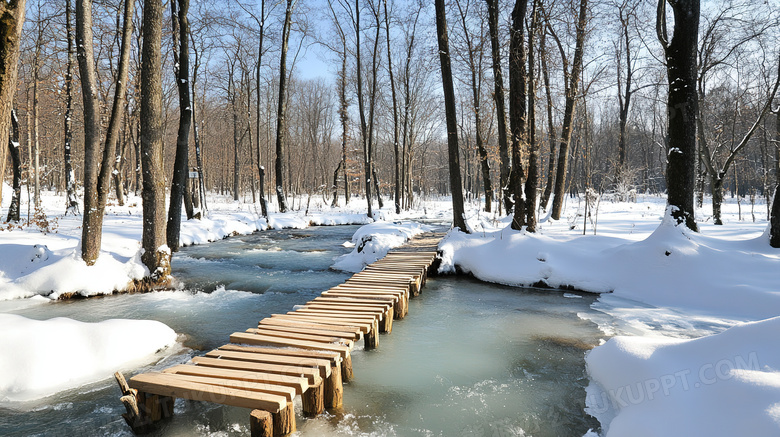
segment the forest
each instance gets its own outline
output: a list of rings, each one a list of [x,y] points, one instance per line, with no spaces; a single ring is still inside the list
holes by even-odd
[[[64,1],[18,0],[1,4],[3,41],[17,41],[0,49],[4,68],[0,75],[0,143],[8,136],[9,153],[0,154],[8,186],[3,194],[26,198],[28,223],[35,215],[41,189],[62,193],[62,211],[84,214],[84,260],[93,263],[100,246],[99,219],[107,202],[123,203],[125,194],[151,187],[143,202],[157,205],[158,215],[144,221],[164,221],[166,196],[169,202],[167,245],[176,251],[183,204],[188,219],[207,210],[206,192],[230,193],[235,201],[259,203],[263,212],[305,208],[305,200],[315,196],[332,205],[348,203],[354,196],[368,197],[368,215],[386,202],[401,212],[428,196],[462,193],[466,201],[480,202],[484,211],[500,215],[516,209],[514,228],[534,228],[537,211],[558,218],[563,196],[589,192],[629,201],[639,193],[668,193],[671,205],[676,205],[669,172],[685,173],[693,202],[712,196],[711,221],[720,223],[720,205],[725,195],[752,204],[765,197],[766,215],[779,177],[780,112],[775,97],[778,88],[780,9],[775,1],[723,0],[704,1],[580,0],[451,0],[432,3],[421,0],[228,0]],[[161,247],[166,240],[165,230],[144,234],[144,247]],[[690,151],[679,147],[674,125],[684,129]],[[680,60],[691,74],[683,78],[670,77]],[[9,212],[8,220],[21,220],[25,215],[16,202]],[[695,9],[696,23],[685,23],[683,11]],[[443,78],[445,59],[451,70],[450,86]],[[18,74],[10,71],[17,56]],[[685,154],[684,164],[673,157]]]

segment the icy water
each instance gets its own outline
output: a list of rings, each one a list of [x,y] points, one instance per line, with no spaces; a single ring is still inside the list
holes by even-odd
[[[393,334],[382,336],[377,351],[353,351],[354,380],[345,385],[344,410],[309,420],[298,417],[298,436],[580,436],[599,425],[583,411],[587,381],[583,354],[603,336],[595,324],[579,316],[598,316],[590,307],[594,297],[547,290],[519,289],[485,284],[463,277],[430,278],[421,296],[411,300],[408,318],[394,323]],[[34,305],[9,311],[33,318],[69,317],[89,322],[114,318],[159,319],[181,334],[182,347],[166,352],[153,366],[125,371],[127,375],[167,367],[226,343],[229,334],[255,325],[258,320],[272,313],[287,311],[346,279],[349,275],[327,270],[337,256],[350,251],[341,244],[350,239],[357,226],[342,226],[295,230],[269,231],[183,249],[174,259],[174,274],[184,282],[183,291],[121,296]],[[33,403],[0,408],[0,436],[31,435],[72,436],[132,435],[119,415],[124,412],[114,380],[109,379]],[[177,400],[175,417],[155,434],[161,436],[248,436],[248,410]]]

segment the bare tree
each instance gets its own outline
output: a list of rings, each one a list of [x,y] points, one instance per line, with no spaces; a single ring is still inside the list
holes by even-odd
[[[401,210],[401,184],[400,180],[401,176],[401,172],[399,136],[399,122],[396,89],[392,66],[390,30],[390,19],[387,5],[388,1],[384,0],[384,8],[386,35],[388,70],[391,90],[392,100],[393,130],[393,142],[395,170],[394,174],[395,178],[394,185],[394,201],[396,214],[399,214]]]
[[[339,170],[341,170],[344,184],[345,205],[349,203],[350,193],[348,176],[347,151],[349,112],[348,114],[349,104],[347,97],[347,64],[348,52],[346,35],[341,24],[338,16],[333,6],[333,0],[329,0],[328,4],[331,14],[332,20],[340,42],[340,47],[331,47],[331,50],[337,53],[340,58],[340,66],[337,79],[337,83],[339,100],[339,107],[338,112],[341,125],[341,160],[334,172],[334,180],[333,184],[334,196],[332,206],[338,205],[337,187],[336,187]],[[345,9],[349,9],[349,3],[340,0],[339,4]]]
[[[527,232],[535,232],[537,223],[537,212],[536,203],[538,187],[539,171],[539,146],[536,140],[536,107],[535,99],[536,95],[535,78],[535,47],[534,45],[538,22],[538,18],[539,0],[534,0],[532,8],[530,28],[528,34],[528,144],[528,174],[525,185],[525,203],[526,215],[525,222]]]
[[[481,91],[482,79],[482,61],[483,55],[482,51],[483,41],[474,42],[471,33],[467,24],[467,16],[469,13],[470,1],[466,0],[464,9],[459,0],[456,3],[460,16],[460,22],[466,43],[466,49],[468,53],[467,62],[470,72],[474,122],[475,145],[478,151],[482,175],[483,184],[485,195],[485,203],[484,210],[488,212],[492,211],[492,205],[493,191],[490,174],[490,168],[487,150],[484,143],[482,128],[482,118],[480,97],[482,93]],[[482,22],[480,26],[482,29]]]
[[[13,174],[12,197],[9,208],[7,217],[7,221],[19,222],[20,218],[20,206],[21,190],[22,168],[20,152],[19,134],[19,123],[15,110],[11,111],[11,134],[8,143],[9,152],[11,157]]]
[[[548,20],[546,24],[559,49],[563,63],[564,80],[566,85],[565,94],[565,108],[558,153],[557,168],[554,189],[554,194],[551,218],[559,220],[562,212],[568,166],[569,147],[573,126],[579,84],[583,63],[586,28],[588,21],[588,0],[580,0],[579,11],[576,26],[575,49],[571,69],[568,69],[568,60],[560,40]]]
[[[0,45],[0,145],[8,144],[14,97],[16,93],[20,39],[25,13],[25,0],[0,1],[0,41],[3,41]],[[6,148],[0,146],[0,174],[5,174]],[[0,197],[2,197],[2,188],[0,183]]]
[[[110,184],[110,174],[113,167],[111,160],[116,154],[116,146],[125,105],[130,47],[130,38],[132,34],[132,18],[134,2],[130,0],[125,0],[124,21],[122,28],[122,45],[120,51],[120,61],[116,80],[114,101],[100,161],[100,107],[98,99],[97,75],[94,59],[92,24],[92,0],[76,0],[76,32],[78,61],[81,78],[84,113],[85,144],[84,149],[84,215],[82,229],[82,259],[89,265],[94,264],[99,255],[101,245],[103,217]]]
[[[71,213],[75,215],[78,210],[78,202],[75,185],[75,176],[72,166],[72,145],[73,129],[72,125],[73,109],[73,71],[75,52],[72,22],[71,0],[65,0],[65,10],[67,49],[67,63],[65,80],[66,82],[66,107],[64,125],[64,134],[65,138],[64,147],[64,167],[66,191],[66,214]]]
[[[780,248],[780,170],[780,155],[780,108],[778,108],[776,112],[775,125],[775,142],[777,163],[775,183],[775,187],[770,215],[769,234],[769,242],[771,247],[776,248]],[[780,60],[778,60],[778,69],[780,69]]]
[[[696,119],[698,115],[697,70],[697,54],[700,7],[700,0],[658,0],[656,24],[657,36],[665,52],[668,85],[667,104],[668,135],[667,174],[668,205],[672,208],[671,214],[677,221],[692,230],[697,230],[693,200],[695,188],[696,138]],[[666,11],[667,1],[672,8],[674,19],[672,39],[668,39]]]
[[[170,266],[171,254],[166,245],[165,224],[165,183],[163,159],[162,68],[161,56],[163,8],[162,0],[144,0],[143,17],[143,43],[142,54],[140,111],[141,133],[140,137],[142,157],[143,185],[142,196],[143,206],[142,261],[149,270],[152,282],[163,282],[170,274]]]
[[[442,78],[442,85],[444,94],[447,132],[449,172],[450,186],[453,202],[453,226],[468,234],[468,229],[466,225],[464,208],[458,143],[457,118],[448,39],[448,31],[445,12],[444,0],[435,0],[437,37]]]
[[[275,171],[276,175],[276,192],[280,212],[287,212],[288,208],[283,189],[284,185],[283,163],[286,133],[287,133],[286,116],[287,73],[286,62],[291,23],[292,12],[295,5],[295,0],[287,0],[287,4],[284,23],[282,33],[282,49],[280,57],[279,90],[277,113],[277,126],[276,149]]]
[[[509,189],[510,166],[509,151],[509,144],[507,134],[505,103],[503,77],[501,66],[500,47],[498,32],[498,21],[497,0],[486,0],[488,7],[488,19],[491,44],[492,66],[494,81],[494,97],[496,105],[497,119],[497,133],[499,146],[500,166],[500,184],[504,202],[504,208],[507,212],[512,209],[513,203]]]
[[[525,197],[522,183],[524,176],[522,161],[521,149],[527,141],[526,118],[527,114],[526,97],[526,52],[524,36],[524,24],[527,6],[527,0],[516,0],[512,13],[512,26],[510,40],[509,69],[510,83],[510,118],[512,161],[512,165],[510,177],[510,190],[512,194],[514,204],[511,228],[519,231],[525,223]]]
[[[175,157],[166,232],[167,246],[174,252],[178,251],[181,222],[181,216],[182,198],[187,190],[189,143],[189,136],[191,124],[191,104],[189,90],[189,22],[187,17],[189,6],[189,0],[171,0],[171,10],[174,64],[174,70],[179,98],[179,124],[177,136]],[[193,215],[191,203],[185,202],[187,218],[191,219]]]

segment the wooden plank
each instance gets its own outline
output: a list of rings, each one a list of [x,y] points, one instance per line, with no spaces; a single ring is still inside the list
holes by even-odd
[[[181,378],[175,374],[157,373],[147,373],[134,376],[129,382],[129,386],[142,392],[177,398],[181,398],[200,401],[205,401],[239,407],[264,410],[274,413],[278,413],[287,406],[287,400],[281,396],[192,382]]]
[[[321,320],[329,320],[353,323],[358,323],[369,324],[378,319],[378,317],[371,315],[367,315],[342,313],[323,311],[319,311],[302,309],[297,311],[291,311],[286,314],[297,317],[314,317]]]
[[[241,371],[191,365],[177,365],[162,371],[165,373],[209,377],[266,384],[287,386],[293,388],[298,395],[307,390],[309,386],[308,379],[299,375],[293,376],[282,375],[273,373]]]
[[[359,326],[338,325],[332,324],[322,324],[314,322],[308,322],[302,321],[270,317],[264,319],[259,322],[259,327],[260,325],[268,327],[271,326],[313,329],[332,330],[339,332],[346,332],[354,335],[356,340],[363,334]]]
[[[319,309],[304,307],[291,312],[298,314],[302,313],[305,314],[326,315],[335,317],[350,318],[358,320],[368,320],[368,321],[380,319],[382,318],[382,312],[377,312],[373,311],[367,312],[361,311],[337,310]]]
[[[270,345],[294,347],[304,349],[324,350],[338,352],[344,360],[349,354],[350,348],[340,345],[304,341],[289,339],[285,339],[254,334],[237,332],[230,335],[230,341],[233,343],[255,345]]]
[[[178,374],[177,377],[186,380],[194,382],[250,391],[264,393],[272,394],[285,397],[286,401],[290,402],[296,397],[296,390],[292,387],[249,382],[238,380],[224,379],[211,377],[197,376]]]
[[[251,328],[244,331],[250,333],[257,334],[288,339],[302,340],[320,342],[328,344],[342,344],[351,348],[354,347],[354,341],[350,339],[346,338],[333,337],[328,335],[321,335],[305,334],[293,332],[256,328]]]
[[[308,334],[336,337],[348,339],[353,341],[360,338],[360,333],[358,329],[357,333],[332,330],[328,329],[325,327],[311,328],[296,326],[290,326],[267,324],[263,324],[262,322],[257,326],[260,328],[284,332]]]
[[[392,308],[395,300],[391,298],[381,299],[383,298],[362,298],[340,297],[330,298],[325,296],[321,296],[314,299],[312,302],[329,302],[345,304],[354,304],[358,305],[365,304],[373,306],[374,305],[380,305],[388,308]]]
[[[312,301],[304,305],[305,308],[318,309],[333,310],[354,312],[373,313],[383,314],[388,311],[389,308],[385,305],[380,305],[372,306],[365,304],[354,304],[335,302],[316,302]]]
[[[282,375],[295,376],[303,376],[307,378],[309,385],[313,385],[322,380],[318,369],[309,367],[257,363],[227,359],[221,359],[206,357],[193,357],[192,363],[199,366],[238,370],[244,370],[256,372],[275,373]]]
[[[270,320],[279,320],[314,324],[338,326],[348,325],[357,327],[364,334],[370,330],[370,323],[362,321],[323,318],[309,314],[298,313],[298,314],[293,313],[292,315],[288,314],[275,314],[271,316]]]
[[[268,353],[276,355],[281,355],[297,357],[304,357],[331,360],[331,365],[341,361],[340,353],[335,352],[299,349],[255,346],[244,346],[233,344],[227,344],[217,348],[221,350],[226,350],[256,353]]]
[[[216,358],[222,358],[242,361],[259,362],[273,364],[277,364],[316,368],[320,370],[320,376],[324,378],[328,377],[330,373],[331,361],[323,359],[296,357],[259,353],[255,353],[215,349],[206,354],[207,357]]]
[[[343,317],[341,316],[327,315],[298,312],[288,312],[287,314],[279,315],[274,314],[272,317],[278,317],[283,316],[287,318],[308,321],[312,321],[324,324],[347,324],[359,326],[364,334],[369,331],[372,322],[374,318]]]

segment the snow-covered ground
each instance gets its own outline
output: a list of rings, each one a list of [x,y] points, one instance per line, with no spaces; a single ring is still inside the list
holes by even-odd
[[[477,204],[467,208],[472,235],[451,232],[440,247],[444,255],[443,269],[466,271],[483,280],[510,285],[544,285],[604,293],[593,306],[605,315],[594,320],[610,339],[586,357],[591,381],[587,396],[588,412],[601,419],[603,436],[730,435],[780,436],[780,322],[780,283],[776,274],[780,265],[780,251],[769,247],[766,236],[766,207],[728,199],[724,207],[724,226],[711,225],[709,204],[697,212],[701,233],[686,232],[664,219],[665,198],[640,195],[636,203],[602,201],[586,221],[583,202],[569,198],[561,221],[543,219],[538,234],[511,231],[508,219],[478,211]],[[80,217],[62,216],[63,197],[48,193],[43,197],[48,226],[0,230],[0,299],[10,303],[53,299],[67,292],[88,295],[111,293],[147,273],[139,258],[141,230],[140,199],[131,196],[126,207],[109,206],[104,224],[103,249],[97,265],[87,268],[79,258]],[[422,203],[415,211],[397,216],[385,208],[375,224],[365,216],[365,202],[352,201],[348,208],[331,208],[322,201],[313,201],[308,215],[303,210],[285,214],[272,213],[268,222],[259,217],[257,206],[217,196],[210,197],[208,218],[183,222],[182,243],[201,244],[228,236],[272,228],[301,228],[312,225],[367,224],[353,236],[354,252],[338,260],[334,268],[357,270],[426,227],[399,221],[413,219],[451,219],[451,209],[446,199]],[[92,332],[103,332],[103,327],[85,327],[63,319],[38,322],[0,317],[0,322],[16,327],[16,331],[0,328],[0,347],[5,352],[40,343],[26,356],[30,362],[47,362],[54,358],[44,354],[48,340],[19,342],[25,331],[32,340],[37,332],[55,330],[71,333],[71,348],[83,347]],[[70,387],[106,377],[111,371],[153,359],[150,354],[173,343],[164,326],[148,325],[164,343],[140,345],[136,353],[104,366],[87,366],[86,376],[74,371]],[[0,400],[25,399],[68,387],[52,383],[44,388],[24,384],[33,377],[0,361]],[[109,343],[92,343],[93,355],[109,350]],[[126,321],[111,321],[120,328]]]
[[[614,203],[601,201],[598,216],[588,221],[584,236],[584,205],[571,200],[564,219],[556,222],[546,221],[538,234],[511,231],[506,220],[499,224],[472,220],[470,226],[476,231],[469,235],[453,231],[440,246],[444,253],[443,269],[467,271],[482,280],[511,285],[532,285],[575,288],[579,290],[603,293],[594,307],[615,318],[606,323],[596,319],[607,335],[618,335],[592,351],[586,359],[591,380],[587,398],[588,411],[602,422],[604,436],[727,436],[731,435],[780,436],[780,319],[780,250],[769,247],[766,229],[766,205],[757,205],[753,223],[750,204],[741,204],[743,218],[739,220],[739,204],[729,198],[724,216],[725,226],[713,226],[710,219],[700,224],[700,234],[675,226],[665,213],[664,199],[640,196],[638,203]],[[706,220],[711,213],[707,203],[697,216]]]

